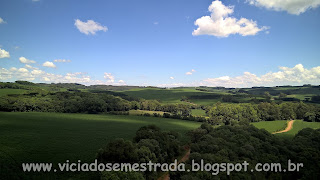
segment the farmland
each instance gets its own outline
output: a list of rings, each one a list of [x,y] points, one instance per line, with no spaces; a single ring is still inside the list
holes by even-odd
[[[111,140],[117,138],[132,139],[136,131],[142,126],[152,124],[156,125],[164,130],[169,130],[181,133],[181,141],[187,141],[185,134],[188,130],[194,129],[200,126],[200,123],[170,119],[137,116],[111,115],[68,114],[54,113],[8,113],[0,112],[0,130],[0,150],[1,162],[8,161],[12,163],[11,156],[17,163],[28,162],[65,162],[66,160],[75,161],[79,159],[84,162],[86,161],[90,162],[94,159],[99,148],[103,147]]]
[[[304,128],[309,127],[315,129],[320,128],[319,122],[305,122],[309,121],[319,121],[318,91],[320,87],[292,87],[256,88],[246,89],[198,87],[183,87],[170,89],[151,87],[117,87],[100,85],[96,86],[85,86],[78,84],[37,84],[23,81],[14,83],[1,83],[0,96],[0,110],[5,112],[0,112],[0,168],[0,174],[13,174],[19,171],[22,178],[34,178],[29,174],[22,173],[18,168],[22,162],[65,162],[66,160],[75,161],[89,162],[96,158],[100,148],[105,147],[109,142],[118,143],[123,142],[114,140],[120,138],[133,141],[137,150],[144,151],[146,156],[151,149],[139,147],[139,141],[135,142],[133,138],[140,127],[153,124],[165,131],[171,131],[180,133],[178,143],[172,143],[181,146],[203,141],[199,137],[210,131],[215,132],[214,128],[222,132],[219,136],[232,130],[236,135],[238,130],[245,134],[247,130],[266,136],[276,138],[280,141],[287,139],[292,142],[294,135]],[[76,174],[65,173],[50,174],[51,179],[64,179],[68,178],[85,179],[92,177],[99,179],[99,174],[82,173]],[[291,119],[304,119],[305,121],[297,120],[289,132],[272,135],[254,128],[264,129],[271,133],[285,129],[287,121]],[[47,175],[43,173],[33,173],[39,180]],[[156,142],[169,143],[169,141],[159,138]],[[234,136],[232,141],[237,142],[240,136]],[[208,122],[202,126],[203,130],[196,129],[204,122]],[[214,149],[219,150],[221,144],[217,144]],[[152,135],[143,138],[161,137]],[[165,157],[166,149],[160,157]],[[148,129],[142,135],[148,134]],[[250,123],[254,126],[246,126]],[[189,137],[185,133],[189,131]],[[226,144],[229,139],[225,138]],[[201,152],[200,148],[195,150]],[[257,138],[253,133],[252,137]]]
[[[295,120],[293,124],[293,128],[290,131],[278,134],[277,135],[277,136],[292,137],[298,133],[301,130],[305,128],[318,129],[320,129],[320,123],[318,122],[308,122],[300,120]],[[285,129],[287,125],[287,121],[279,120],[277,121],[264,121],[252,123],[251,124],[260,129],[264,129],[271,133]]]
[[[318,122],[306,122],[301,120],[296,120],[293,124],[293,128],[289,131],[281,135],[292,136],[296,134],[301,130],[305,128],[318,129],[320,129],[320,123]]]
[[[284,129],[285,129],[286,125],[287,125],[287,121],[281,120],[277,120],[279,121],[263,121],[252,123],[251,124],[260,129],[264,129],[271,133]]]
[[[0,89],[0,96],[5,96],[11,94],[22,94],[26,92],[26,90],[20,89]]]

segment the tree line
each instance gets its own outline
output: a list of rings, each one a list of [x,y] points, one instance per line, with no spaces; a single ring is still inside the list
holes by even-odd
[[[319,106],[308,104],[301,102],[287,102],[278,104],[273,102],[269,103],[267,102],[263,102],[258,104],[231,104],[217,103],[212,107],[207,109],[207,113],[209,116],[209,120],[208,120],[210,124],[219,125],[223,124],[228,125],[243,124],[247,124],[251,122],[265,121],[284,120],[299,119],[303,119],[306,121],[313,121],[320,122],[320,110]]]
[[[182,104],[162,104],[156,100],[146,100],[142,99],[132,98],[125,96],[121,97],[116,94],[107,92],[108,93],[93,93],[89,92],[67,91],[66,92],[44,93],[34,92],[26,94],[16,94],[4,96],[0,97],[0,111],[30,112],[49,112],[72,113],[102,113],[107,112],[136,110],[161,111],[166,112],[177,115],[184,116],[189,116],[190,114],[192,105]]]
[[[213,106],[202,107],[190,104],[162,104],[156,100],[147,100],[139,98],[134,98],[118,93],[111,92],[99,93],[70,91],[64,92],[53,92],[49,93],[41,92],[33,92],[26,94],[17,94],[4,96],[0,97],[0,111],[31,112],[48,112],[71,113],[103,113],[112,112],[115,114],[124,114],[130,110],[139,110],[158,111],[167,112],[162,115],[158,113],[150,114],[145,114],[145,116],[149,116],[180,119],[187,120],[205,122],[215,125],[222,125],[247,124],[251,122],[280,120],[301,119],[311,122],[320,122],[320,107],[309,103],[299,102],[284,102],[280,103],[270,102],[262,102],[258,104],[250,103],[242,103],[238,104],[232,103],[217,103]],[[206,110],[208,117],[196,117],[191,115],[191,110],[195,108],[202,108]]]

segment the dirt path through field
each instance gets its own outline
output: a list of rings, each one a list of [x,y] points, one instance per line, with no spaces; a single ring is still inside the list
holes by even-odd
[[[290,120],[287,125],[286,129],[285,129],[281,131],[271,133],[274,134],[282,133],[290,131],[293,127],[293,124],[295,120]]]
[[[188,148],[186,153],[185,154],[178,162],[178,164],[179,164],[188,160],[190,155],[190,148]],[[170,175],[168,171],[167,173],[163,175],[159,178],[157,179],[160,180],[170,180]]]

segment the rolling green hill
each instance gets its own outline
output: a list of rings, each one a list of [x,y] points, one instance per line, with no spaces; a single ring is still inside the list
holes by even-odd
[[[185,132],[199,127],[201,123],[171,119],[136,116],[114,115],[69,114],[53,113],[28,113],[0,112],[0,162],[7,162],[15,164],[19,164],[23,162],[54,162],[52,163],[65,162],[66,160],[75,161],[80,160],[83,162],[89,162],[94,159],[99,148],[104,147],[111,140],[117,138],[132,139],[138,129],[142,126],[154,124],[164,130],[169,130],[181,133],[181,140],[185,142],[186,138]],[[64,176],[67,174],[59,174]]]

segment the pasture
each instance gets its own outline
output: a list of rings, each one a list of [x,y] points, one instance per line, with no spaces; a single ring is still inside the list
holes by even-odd
[[[251,123],[253,125],[259,129],[264,129],[271,133],[285,129],[287,125],[287,121],[283,120],[278,120],[276,121],[263,121]]]
[[[290,131],[282,133],[276,134],[278,136],[288,137],[292,137],[298,133],[301,130],[305,128],[319,129],[320,127],[320,123],[318,122],[308,122],[300,120],[295,120],[294,124],[293,122],[293,127]],[[283,120],[279,120],[275,121],[263,121],[251,123],[251,124],[260,129],[264,129],[271,133],[274,132],[278,131],[283,130],[285,129],[287,125],[287,121]]]
[[[318,122],[308,122],[300,120],[296,120],[293,124],[293,128],[289,131],[285,133],[281,133],[283,134],[281,135],[292,136],[296,134],[301,130],[305,128],[319,129],[320,127],[320,123]]]
[[[199,109],[192,109],[191,112],[192,115],[195,116],[207,116],[205,110]]]

